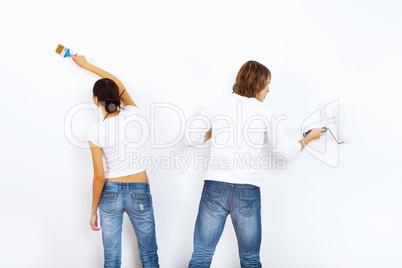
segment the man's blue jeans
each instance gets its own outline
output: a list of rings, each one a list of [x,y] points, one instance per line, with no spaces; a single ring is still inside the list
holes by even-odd
[[[217,244],[222,234],[227,216],[230,214],[238,242],[240,261],[242,268],[246,268],[262,267],[259,256],[261,240],[261,212],[260,189],[256,186],[244,184],[234,184],[215,181],[205,181],[196,222],[194,236],[194,251],[188,268],[205,268],[210,267],[213,255]]]
[[[104,258],[105,260],[104,267],[110,268],[121,267],[121,239],[123,216],[124,210],[128,215],[136,234],[142,267],[147,268],[154,268],[159,267],[158,260],[155,227],[152,200],[148,183],[133,183],[105,182],[99,205],[100,222],[101,226],[104,250]]]

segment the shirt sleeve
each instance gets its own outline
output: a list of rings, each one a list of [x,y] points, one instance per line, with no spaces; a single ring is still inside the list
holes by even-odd
[[[200,113],[190,119],[186,127],[185,134],[185,138],[187,146],[193,146],[203,144],[205,135],[212,127],[211,112],[211,106],[210,102],[204,103],[204,105]]]
[[[99,141],[99,137],[98,126],[92,126],[88,131],[87,136],[87,140],[91,142],[96,145],[96,146],[101,147]]]
[[[272,147],[272,149],[277,155],[282,157],[288,160],[295,158],[300,152],[302,148],[301,144],[297,141],[293,141],[288,138],[283,132],[280,126],[276,125],[273,125],[271,121],[271,124],[267,127],[266,131],[268,139]]]

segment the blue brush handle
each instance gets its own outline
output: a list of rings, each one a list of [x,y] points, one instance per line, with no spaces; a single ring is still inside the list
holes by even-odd
[[[310,130],[304,133],[303,132],[303,137],[305,137],[314,129],[310,129]],[[322,127],[322,129],[328,130],[327,127]]]
[[[70,56],[70,49],[67,49],[64,55],[64,57]]]
[[[67,56],[76,55],[71,53],[73,52],[69,49],[67,49],[65,53],[64,57],[69,57]]]

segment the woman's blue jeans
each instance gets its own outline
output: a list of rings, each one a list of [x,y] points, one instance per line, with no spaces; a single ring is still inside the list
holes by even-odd
[[[194,249],[191,260],[189,264],[189,268],[197,267],[198,268],[210,267],[215,249],[224,228],[227,216],[230,214],[238,242],[240,261],[242,268],[246,268],[262,267],[260,261],[259,255],[261,242],[261,208],[260,189],[256,186],[245,184],[234,184],[215,181],[205,181],[201,198],[194,234]]]
[[[99,205],[100,222],[101,226],[104,250],[104,267],[110,268],[121,267],[121,239],[123,216],[124,211],[128,214],[136,235],[137,239],[141,262],[143,268],[151,268],[159,267],[158,260],[156,238],[154,216],[153,212],[152,199],[148,183],[133,183],[105,182]]]

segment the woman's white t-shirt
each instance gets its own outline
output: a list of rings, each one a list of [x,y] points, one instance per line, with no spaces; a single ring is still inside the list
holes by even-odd
[[[121,109],[118,115],[101,121],[89,129],[87,139],[94,144],[102,149],[102,153],[104,162],[104,168],[105,178],[113,178],[125,176],[142,172],[144,170],[139,164],[139,160],[141,157],[141,149],[144,139],[142,131],[142,123],[144,123],[144,118],[141,116],[137,107],[132,105],[128,105]]]

